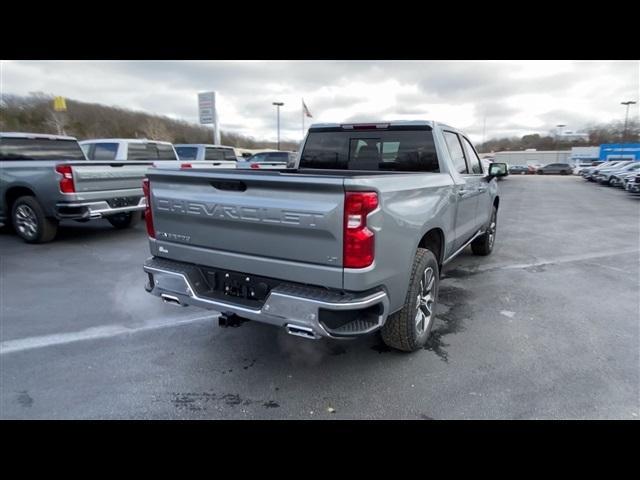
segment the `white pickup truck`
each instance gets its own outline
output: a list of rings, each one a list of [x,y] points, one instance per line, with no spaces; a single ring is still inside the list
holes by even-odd
[[[218,168],[236,168],[236,164],[239,159],[239,155],[235,151],[234,147],[220,145],[204,144],[176,144],[175,148],[182,163],[181,168]]]

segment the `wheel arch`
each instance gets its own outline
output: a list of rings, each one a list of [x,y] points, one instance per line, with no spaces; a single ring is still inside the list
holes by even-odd
[[[445,246],[445,238],[444,231],[439,227],[434,227],[427,231],[422,237],[418,245],[418,248],[426,248],[432,251],[436,257],[440,271],[444,260]]]
[[[9,217],[12,211],[13,205],[18,198],[24,196],[31,196],[36,197],[35,192],[30,188],[25,186],[19,185],[9,187],[5,193],[5,202],[6,210]]]

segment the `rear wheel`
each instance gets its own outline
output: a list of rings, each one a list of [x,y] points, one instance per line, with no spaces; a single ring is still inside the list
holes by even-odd
[[[492,251],[494,245],[497,228],[497,210],[494,205],[492,212],[491,220],[484,234],[477,238],[471,243],[471,247],[474,254],[484,256],[489,255]]]
[[[435,310],[439,285],[439,269],[437,260],[433,252],[427,249],[419,248],[415,256],[411,273],[408,291],[403,308],[389,317],[381,331],[382,338],[385,344],[401,351],[412,352],[417,350],[424,346],[427,340],[435,319]]]
[[[124,229],[133,227],[137,223],[141,220],[141,212],[128,212],[124,213],[121,213],[107,217],[107,219],[111,224],[113,226],[118,229]]]
[[[22,239],[28,243],[44,243],[53,240],[56,235],[58,227],[58,222],[54,219],[46,217],[44,211],[38,201],[33,196],[24,196],[18,198],[14,203],[12,209],[12,220],[13,226],[16,232]]]

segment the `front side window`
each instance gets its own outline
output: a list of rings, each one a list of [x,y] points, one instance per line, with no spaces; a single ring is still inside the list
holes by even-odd
[[[465,174],[469,173],[465,159],[463,149],[457,134],[452,132],[445,131],[443,133],[451,159],[453,163],[454,167],[458,173]]]
[[[462,137],[466,155],[470,166],[472,174],[482,174],[483,170],[481,161],[471,143],[466,137]]]
[[[85,154],[76,140],[71,140],[39,138],[0,137],[0,160],[21,160],[25,161],[63,160],[69,161],[86,160]]]

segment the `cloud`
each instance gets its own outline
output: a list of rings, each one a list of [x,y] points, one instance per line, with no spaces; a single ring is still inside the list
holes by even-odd
[[[605,122],[624,117],[623,100],[638,100],[640,67],[637,61],[359,61],[1,61],[0,66],[0,87],[2,93],[21,94],[38,91],[86,101],[161,114],[197,123],[197,92],[217,90],[221,128],[229,131],[271,140],[276,138],[276,112],[272,102],[281,100],[281,139],[299,140],[302,135],[301,99],[303,96],[314,117],[304,123],[423,118],[444,121],[467,131],[474,141],[481,141],[484,130],[487,138],[508,134],[546,133],[559,121],[578,131],[584,124]],[[631,117],[639,115],[637,104],[630,112]]]

